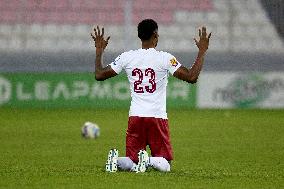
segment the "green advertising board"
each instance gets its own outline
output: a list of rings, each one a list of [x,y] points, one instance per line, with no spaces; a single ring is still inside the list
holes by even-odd
[[[5,73],[0,75],[0,106],[5,107],[90,107],[99,108],[106,107],[106,108],[123,107],[128,108],[131,100],[128,81],[126,75],[120,75],[105,81],[96,81],[92,73]],[[184,108],[192,108],[196,106],[196,86],[170,77],[167,90],[167,107]]]

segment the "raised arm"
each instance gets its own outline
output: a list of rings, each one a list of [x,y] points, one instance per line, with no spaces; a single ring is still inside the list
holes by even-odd
[[[97,26],[97,30],[95,27],[91,35],[95,43],[96,51],[95,70],[95,76],[96,80],[101,81],[117,75],[115,71],[109,66],[103,68],[102,63],[103,52],[107,46],[110,36],[105,39],[104,38],[104,28],[102,28],[102,33],[100,30],[99,26]]]
[[[196,83],[203,65],[204,61],[204,57],[208,48],[209,44],[209,40],[211,36],[211,32],[207,37],[206,28],[207,27],[202,27],[202,29],[199,29],[199,39],[198,41],[195,37],[194,39],[197,46],[199,50],[195,61],[191,68],[189,69],[183,66],[182,66],[175,71],[173,75],[175,77],[184,81],[191,83]]]

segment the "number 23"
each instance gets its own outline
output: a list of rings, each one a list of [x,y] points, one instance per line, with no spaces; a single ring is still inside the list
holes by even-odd
[[[145,71],[145,76],[151,77],[148,80],[151,85],[151,87],[147,85],[145,86],[145,90],[149,93],[154,93],[156,89],[155,76],[155,71],[153,69],[149,68],[148,67]],[[134,83],[134,92],[139,93],[144,93],[144,90],[142,86],[138,86],[142,83],[143,79],[143,73],[141,69],[135,68],[132,72],[132,76],[138,76],[138,81],[137,79]]]

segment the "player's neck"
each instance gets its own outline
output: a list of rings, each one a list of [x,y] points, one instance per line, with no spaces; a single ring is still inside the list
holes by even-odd
[[[142,41],[142,49],[156,48],[155,47],[155,46],[152,41]]]

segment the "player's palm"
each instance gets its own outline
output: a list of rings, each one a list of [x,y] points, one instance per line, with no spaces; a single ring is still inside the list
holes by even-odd
[[[100,50],[104,50],[108,44],[108,42],[110,38],[110,36],[106,38],[108,39],[104,39],[104,28],[102,28],[102,32],[101,32],[99,27],[97,25],[97,30],[95,27],[94,30],[91,34],[91,38],[92,37],[95,43],[95,47]]]
[[[209,44],[209,40],[211,36],[211,32],[207,37],[206,27],[202,27],[202,29],[199,29],[199,39],[198,41],[195,37],[194,39],[196,44],[198,48],[201,52],[206,52],[208,48]]]

